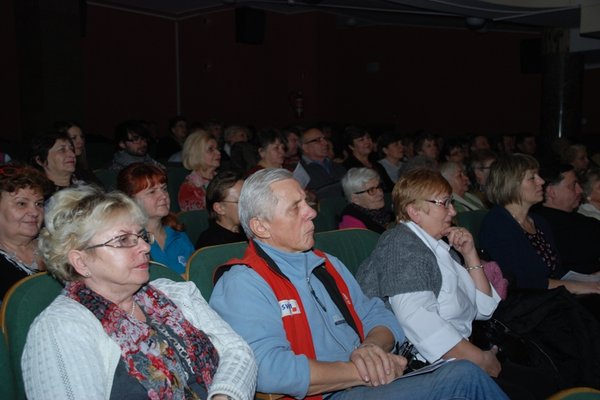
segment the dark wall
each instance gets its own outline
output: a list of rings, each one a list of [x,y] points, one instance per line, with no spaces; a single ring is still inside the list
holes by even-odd
[[[86,113],[85,126],[88,133],[94,133],[112,137],[115,124],[126,119],[143,119],[157,123],[159,131],[166,130],[166,121],[176,113],[176,75],[174,22],[170,20],[97,7],[89,6],[88,11],[86,36],[82,41],[85,75],[85,103]]]
[[[294,121],[289,99],[290,93],[301,90],[305,99],[305,120],[347,121],[358,123],[395,124],[401,129],[410,131],[421,127],[443,133],[462,133],[472,131],[495,133],[508,130],[536,130],[539,119],[540,75],[525,75],[520,72],[519,43],[526,35],[492,33],[480,34],[464,30],[445,30],[393,27],[337,28],[334,17],[322,14],[306,14],[287,16],[268,13],[265,40],[262,45],[235,44],[234,13],[227,11],[185,21],[182,25],[183,104],[185,114],[200,120],[214,115],[223,119],[280,125]]]
[[[20,120],[19,116],[20,112],[20,99],[18,83],[18,74],[14,10],[12,1],[0,1],[0,56],[1,60],[0,65],[0,103],[0,114],[2,117],[3,127],[0,131],[0,138],[5,139],[13,138],[20,131]]]
[[[520,73],[519,42],[530,35],[520,34],[406,27],[384,27],[338,28],[334,16],[315,13],[288,15],[267,13],[264,43],[257,45],[237,43],[235,39],[235,12],[229,9],[179,21],[181,89],[181,111],[191,121],[204,121],[211,118],[260,126],[319,121],[393,125],[406,132],[420,128],[451,134],[472,131],[490,133],[538,129],[540,110],[540,75]],[[85,36],[81,38],[83,81],[83,124],[87,132],[111,137],[115,124],[124,119],[136,118],[154,121],[158,134],[166,133],[166,120],[177,112],[175,22],[170,20],[89,5]],[[17,84],[19,74],[16,53],[15,23],[11,2],[0,2],[0,39],[4,60],[0,65],[3,86],[0,101],[5,127],[0,136],[10,137],[23,126],[18,99],[24,95]],[[597,106],[600,102],[600,69],[585,71],[583,113],[587,120],[584,133],[600,132]],[[298,91],[303,92],[305,115],[300,121],[294,118],[291,96]],[[68,111],[56,106],[55,115],[67,115]]]

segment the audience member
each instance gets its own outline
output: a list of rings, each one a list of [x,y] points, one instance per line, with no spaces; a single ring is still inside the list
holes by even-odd
[[[454,162],[463,163],[465,160],[466,156],[463,144],[464,144],[464,140],[457,138],[450,138],[445,141],[444,146],[441,153],[441,158],[442,162],[450,161]]]
[[[452,188],[439,172],[428,170],[414,170],[399,179],[392,194],[398,225],[382,235],[373,253],[360,266],[356,276],[366,295],[386,299],[417,354],[432,363],[439,359],[466,359],[476,364],[492,377],[498,377],[497,382],[507,393],[511,399],[533,399],[532,395],[527,388],[537,388],[537,398],[544,399],[555,391],[547,381],[547,375],[535,374],[525,368],[508,363],[501,365],[496,356],[499,348],[481,349],[469,342],[473,319],[486,320],[491,317],[501,299],[487,278],[472,237],[467,229],[451,226],[452,218],[457,214],[451,202]]]
[[[25,165],[8,164],[0,167],[0,297],[0,301],[12,285],[21,279],[43,269],[43,264],[37,255],[37,237],[43,221],[44,211],[44,195],[51,191],[52,184],[43,173],[32,167]]]
[[[531,133],[521,133],[516,136],[515,145],[518,152],[535,157],[537,156],[537,145],[536,136]]]
[[[227,166],[222,165],[220,169],[227,170],[234,170],[238,172],[243,176],[245,176],[247,172],[256,166],[260,159],[257,147],[254,143],[248,142],[238,142],[231,146],[231,156],[229,165]]]
[[[0,165],[2,165],[10,163],[12,160],[11,156],[5,152],[1,151],[0,152]]]
[[[580,214],[600,220],[600,168],[590,168],[584,175],[581,184],[583,192],[583,203],[579,206],[578,211]]]
[[[452,204],[457,212],[472,211],[486,208],[485,206],[478,197],[468,192],[470,182],[463,164],[455,162],[443,162],[440,167],[440,171],[443,177],[447,180],[451,187],[452,191]]]
[[[302,129],[300,126],[293,126],[282,129],[282,134],[284,139],[285,149],[286,151],[283,165],[287,170],[293,171],[298,163],[300,159],[300,150],[299,141]]]
[[[87,183],[93,183],[102,186],[102,183],[88,167],[86,150],[85,139],[81,126],[72,121],[59,121],[54,124],[54,129],[59,132],[66,132],[70,139],[73,145],[76,158],[76,163],[75,176]]]
[[[162,168],[165,167],[153,159],[148,153],[148,147],[149,133],[144,124],[139,121],[130,120],[120,123],[115,129],[115,140],[118,150],[114,155],[110,168],[114,170],[120,170],[133,163],[139,162],[157,165]]]
[[[223,139],[224,125],[222,122],[215,119],[211,119],[203,125],[203,130],[204,130],[210,134],[216,139],[218,143]],[[193,133],[191,130],[189,134]]]
[[[197,132],[188,136],[184,144],[182,152],[183,166],[187,169],[192,171],[185,179],[179,190],[178,197],[178,201],[181,211],[187,211],[197,209],[205,209],[205,192],[207,186],[214,176],[220,165],[221,155],[214,137],[206,132]]]
[[[245,338],[253,349],[259,368],[257,390],[269,393],[278,393],[297,398],[303,398],[322,395],[331,400],[352,399],[451,399],[459,397],[485,399],[503,399],[507,398],[486,374],[469,362],[455,361],[431,373],[398,380],[407,365],[404,358],[390,353],[397,341],[402,342],[404,335],[393,315],[379,299],[365,297],[351,274],[339,260],[312,248],[316,212],[306,201],[306,194],[288,171],[281,169],[260,170],[245,181],[240,197],[240,219],[245,232],[251,239],[244,260],[230,260],[231,267],[217,282],[211,298],[211,304],[231,326]]]
[[[310,128],[303,132],[300,139],[302,150],[301,165],[308,175],[310,179],[305,189],[314,192],[318,199],[329,197],[342,197],[341,183],[341,179],[346,172],[344,167],[331,161],[327,156],[327,142],[322,132],[316,128]]]
[[[345,169],[349,170],[352,168],[370,168],[376,171],[379,175],[381,185],[384,192],[391,192],[393,184],[384,167],[372,159],[375,155],[374,150],[374,145],[370,134],[364,128],[350,126],[345,129],[344,135],[345,145],[348,151],[348,156],[343,163]]]
[[[412,170],[419,169],[428,169],[436,171],[439,171],[439,166],[438,162],[427,157],[423,156],[416,156],[409,159],[404,163],[399,171],[399,177],[400,177]]]
[[[433,161],[437,165],[438,160],[439,156],[439,149],[436,141],[436,137],[432,134],[426,132],[422,132],[415,138],[414,145],[414,150],[415,156],[420,156],[425,157]]]
[[[580,214],[576,212],[581,202],[582,196],[582,190],[573,166],[569,164],[556,164],[546,166],[541,169],[540,176],[545,180],[544,193],[544,200],[542,206],[535,208],[535,212],[543,217],[550,225],[562,263],[568,269],[587,274],[595,273],[600,270],[600,247],[597,242],[600,237],[600,221]]]
[[[235,143],[242,142],[247,142],[249,138],[249,133],[248,129],[242,126],[238,125],[229,125],[224,131],[224,141],[223,146],[221,152],[221,158],[224,164],[224,166],[228,166],[231,155],[231,148]]]
[[[341,180],[344,193],[349,203],[341,213],[340,229],[353,228],[362,228],[369,229],[378,233],[384,232],[392,221],[392,215],[385,207],[383,190],[378,173],[371,168],[351,168]]]
[[[59,132],[51,132],[34,137],[31,144],[31,163],[43,170],[47,178],[54,183],[55,191],[84,182],[75,175],[76,167],[76,158],[72,142],[67,133]]]
[[[167,279],[159,279],[149,282],[148,254],[153,238],[144,228],[146,221],[143,211],[129,198],[121,192],[104,193],[90,186],[60,191],[51,199],[46,216],[45,227],[40,236],[40,251],[50,272],[67,285],[65,289],[36,319],[30,327],[22,358],[23,380],[28,399],[103,398],[197,398],[250,400],[255,396],[256,365],[250,348],[208,305],[193,282],[174,282]]]
[[[260,159],[256,165],[248,170],[246,174],[248,176],[261,169],[268,168],[282,168],[284,160],[285,154],[284,144],[278,131],[269,127],[268,129],[264,129],[258,132],[256,136],[256,142],[258,146],[258,152]]]
[[[173,155],[181,151],[184,142],[188,134],[187,122],[184,116],[177,116],[169,119],[169,133],[165,136],[160,138],[158,141],[156,157],[159,159],[167,159]]]
[[[563,163],[572,165],[576,174],[581,177],[588,169],[590,164],[590,160],[588,158],[587,148],[583,145],[579,144],[574,144],[567,147],[563,154],[561,160]]]
[[[203,247],[231,243],[246,241],[246,236],[241,229],[238,211],[238,204],[243,182],[240,174],[232,171],[221,171],[212,179],[207,188],[206,195],[206,205],[209,212],[209,228],[201,233],[196,243],[196,248],[199,249]]]
[[[500,154],[511,154],[515,152],[516,144],[516,135],[509,133],[505,133],[500,135],[500,137],[496,145],[496,151]]]
[[[157,166],[143,163],[134,163],[120,171],[117,181],[117,188],[135,200],[145,213],[148,220],[145,228],[156,238],[150,249],[150,256],[153,261],[160,263],[180,274],[184,273],[188,259],[194,251],[194,247],[183,230],[183,226],[177,220],[174,214],[170,213],[170,199],[167,186],[168,184],[166,172]]]
[[[551,226],[542,216],[530,211],[531,207],[544,199],[543,180],[538,173],[539,163],[532,156],[517,153],[502,156],[492,164],[488,180],[487,197],[495,206],[488,213],[482,223],[479,234],[480,244],[487,255],[499,264],[505,277],[510,280],[512,288],[543,289],[563,286],[574,294],[600,293],[600,283],[592,282],[580,282],[560,279],[566,272],[562,265]]]
[[[470,137],[469,142],[469,155],[476,151],[487,150],[487,151],[491,150],[491,147],[488,139],[487,136],[480,134],[475,134]]]
[[[399,171],[405,159],[404,147],[400,135],[393,132],[385,133],[380,136],[377,141],[377,145],[379,158],[378,163],[382,165],[392,183],[396,182],[399,175]]]
[[[488,207],[489,203],[486,197],[485,192],[490,169],[497,157],[494,152],[487,150],[473,152],[471,155],[468,173],[471,182],[471,186],[468,192],[478,197],[481,202]]]

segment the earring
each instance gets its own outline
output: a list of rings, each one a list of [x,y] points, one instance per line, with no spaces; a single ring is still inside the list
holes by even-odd
[[[84,277],[88,278],[92,276],[90,275],[92,275],[90,271],[87,271],[84,275]]]

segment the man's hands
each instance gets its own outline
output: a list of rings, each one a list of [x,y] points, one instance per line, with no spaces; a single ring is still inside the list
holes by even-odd
[[[351,353],[350,359],[357,369],[359,374],[365,385],[370,386],[377,386],[389,383],[403,374],[407,364],[407,360],[403,357],[386,352],[380,347],[374,344],[368,343],[364,343]]]

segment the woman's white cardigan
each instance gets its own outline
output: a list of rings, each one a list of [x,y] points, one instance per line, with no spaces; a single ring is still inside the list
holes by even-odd
[[[28,400],[41,399],[109,399],[116,367],[120,359],[120,347],[106,334],[99,321],[89,310],[79,303],[60,294],[34,321],[29,331],[21,362],[25,389]],[[219,365],[208,392],[210,398],[216,394],[224,394],[236,399],[254,399],[257,369],[251,349],[239,335],[210,308],[193,282],[174,282],[167,279],[157,279],[151,283],[176,304],[190,322],[209,336],[219,355]]]

